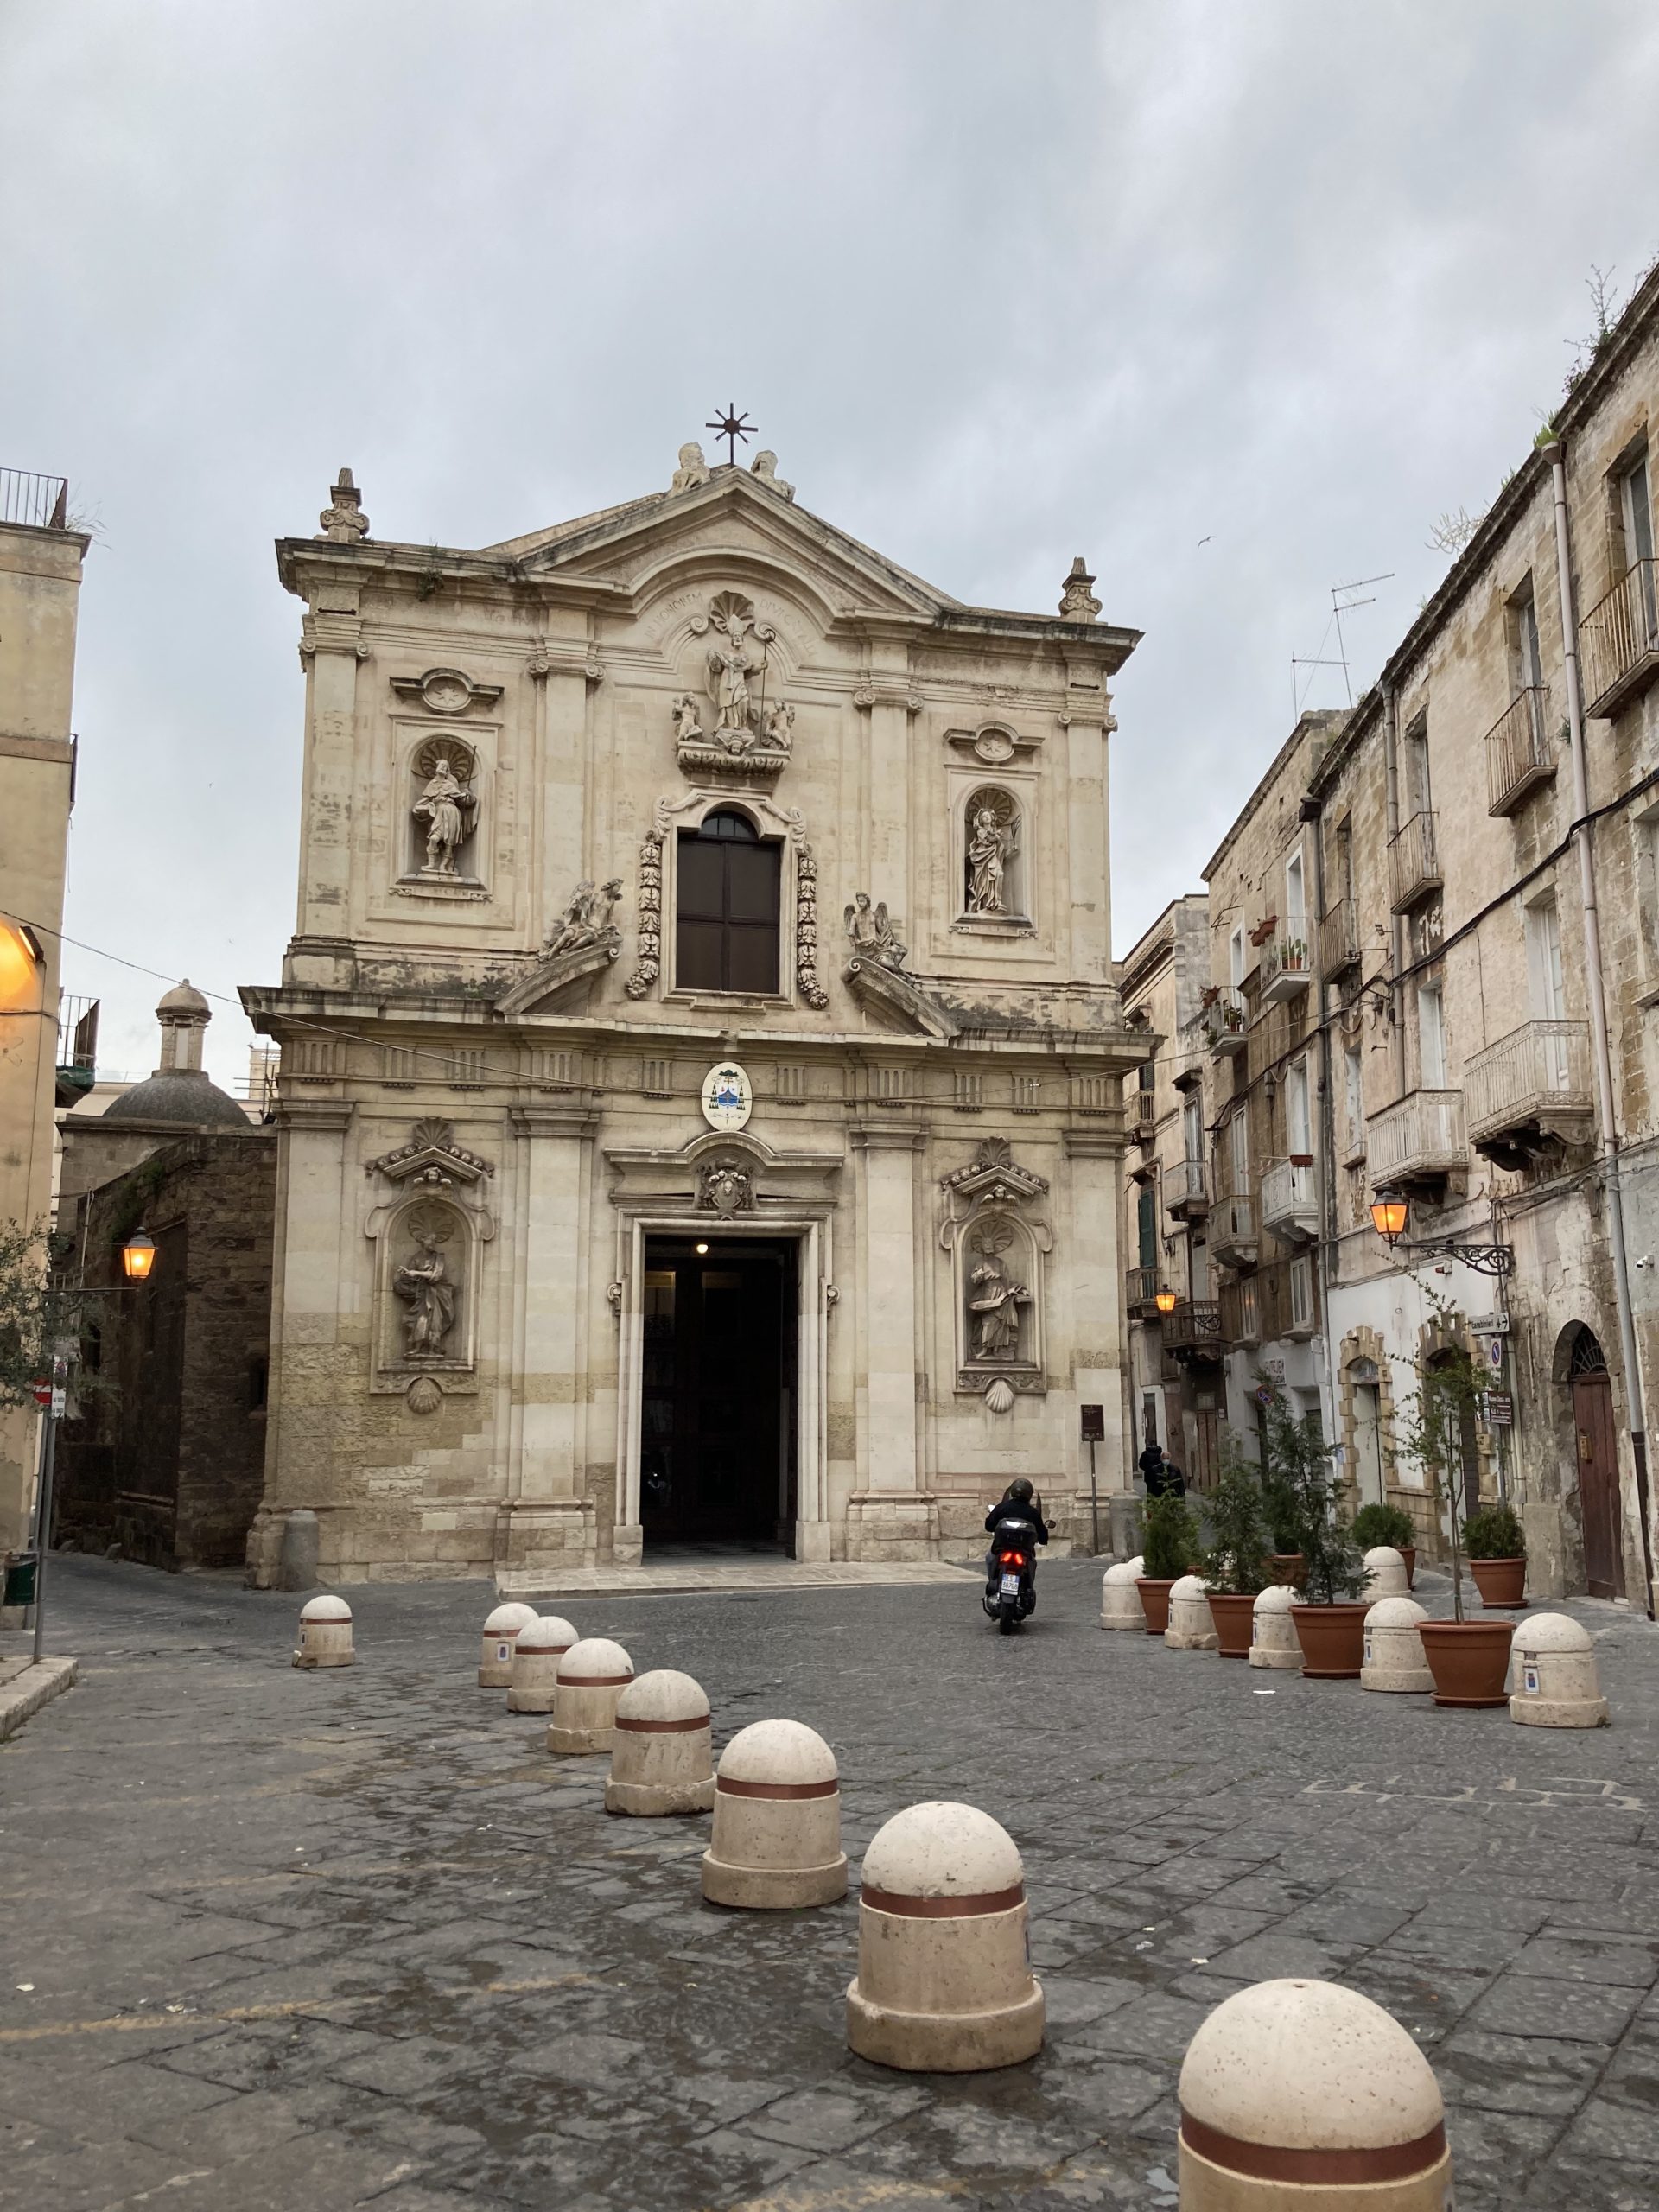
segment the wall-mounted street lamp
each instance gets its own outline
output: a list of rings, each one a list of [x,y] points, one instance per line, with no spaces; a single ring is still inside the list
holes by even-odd
[[[121,1257],[125,1278],[131,1282],[145,1282],[151,1274],[156,1254],[155,1242],[141,1225],[132,1232],[121,1247]]]
[[[1170,1288],[1161,1287],[1155,1292],[1154,1302],[1160,1315],[1166,1315],[1173,1312],[1179,1301],[1177,1294]]]
[[[1507,1245],[1465,1243],[1452,1239],[1439,1239],[1414,1246],[1414,1255],[1424,1258],[1445,1257],[1457,1261],[1474,1271],[1500,1279],[1511,1275],[1514,1267],[1514,1251]],[[1392,1186],[1381,1186],[1374,1192],[1370,1209],[1373,1227],[1393,1250],[1407,1230],[1409,1203],[1404,1192]]]

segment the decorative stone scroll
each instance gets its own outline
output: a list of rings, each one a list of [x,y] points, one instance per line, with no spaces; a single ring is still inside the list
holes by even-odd
[[[829,995],[820,984],[817,969],[817,874],[816,859],[810,844],[803,841],[798,846],[796,868],[796,969],[798,990],[804,1002],[814,1011],[823,1011],[829,1005]]]
[[[361,495],[355,485],[352,470],[342,466],[332,491],[330,505],[321,512],[319,536],[334,543],[354,543],[365,538],[370,528],[370,518],[361,510]]]
[[[665,827],[654,827],[639,847],[638,899],[639,914],[637,963],[625,987],[627,996],[637,1001],[644,998],[656,984],[660,973],[662,905],[662,856],[667,832]]]

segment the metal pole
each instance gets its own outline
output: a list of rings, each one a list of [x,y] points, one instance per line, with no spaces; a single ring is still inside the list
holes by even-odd
[[[1092,1438],[1090,1442],[1090,1479],[1093,1546],[1094,1555],[1098,1556],[1100,1550],[1100,1538],[1095,1443]]]
[[[45,1414],[36,1513],[36,1528],[33,1660],[38,1665],[43,1656],[45,1612],[43,1598],[47,1559],[51,1538],[55,1441],[66,1363],[59,1357],[53,1361],[52,1395]]]
[[[1632,1310],[1622,1198],[1622,1181],[1605,1004],[1593,853],[1591,841],[1582,697],[1574,615],[1564,448],[1558,437],[1541,448],[1551,467],[1573,796],[1573,839],[1579,853],[1584,921],[1586,988],[1595,1068],[1600,1144],[1605,1177],[1609,1238],[1642,1539],[1645,1614],[1655,1619],[1653,1557],[1645,1430],[1644,1399]]]

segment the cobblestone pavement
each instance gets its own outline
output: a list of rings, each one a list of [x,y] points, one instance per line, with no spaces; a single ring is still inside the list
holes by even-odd
[[[1173,2207],[1176,2073],[1187,2040],[1211,2005],[1248,1980],[1301,1972],[1338,1978],[1382,2000],[1428,2049],[1450,2104],[1460,2211],[1635,2212],[1659,2202],[1659,1771],[1655,1770],[1659,1639],[1639,1618],[1587,1605],[1617,1723],[1610,1732],[1556,1732],[1230,1665],[1094,1627],[1098,1573],[1086,1564],[1045,1567],[1042,1614],[1022,1637],[998,1639],[960,1586],[594,1599],[573,1612],[583,1632],[619,1635],[637,1664],[684,1667],[711,1692],[719,1738],[763,1714],[798,1716],[830,1737],[842,1764],[849,1853],[907,1802],[960,1796],[1002,1818],[1024,1850],[1051,2032],[1039,2060],[979,2078],[905,2077],[855,2061],[844,2048],[842,1997],[855,1957],[856,1904],[795,1915],[734,1915],[701,1904],[696,1871],[706,1822],[607,1820],[600,1807],[605,1762],[550,1760],[539,1723],[472,1684],[485,1585],[356,1589],[359,1665],[332,1675],[289,1669],[296,1601],[110,1563],[55,1565],[54,1646],[81,1655],[82,1681],[0,1751],[0,2203],[183,2212],[476,2212],[489,2205],[601,2212]]]

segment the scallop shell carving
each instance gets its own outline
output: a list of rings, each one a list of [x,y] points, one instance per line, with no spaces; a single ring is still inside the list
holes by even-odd
[[[406,1403],[410,1412],[416,1415],[424,1416],[435,1413],[442,1404],[442,1393],[440,1386],[433,1377],[427,1376],[415,1377],[410,1383],[405,1393]]]
[[[995,1414],[1007,1414],[1014,1404],[1014,1391],[1006,1377],[997,1376],[989,1382],[984,1394],[985,1402],[988,1409]]]

